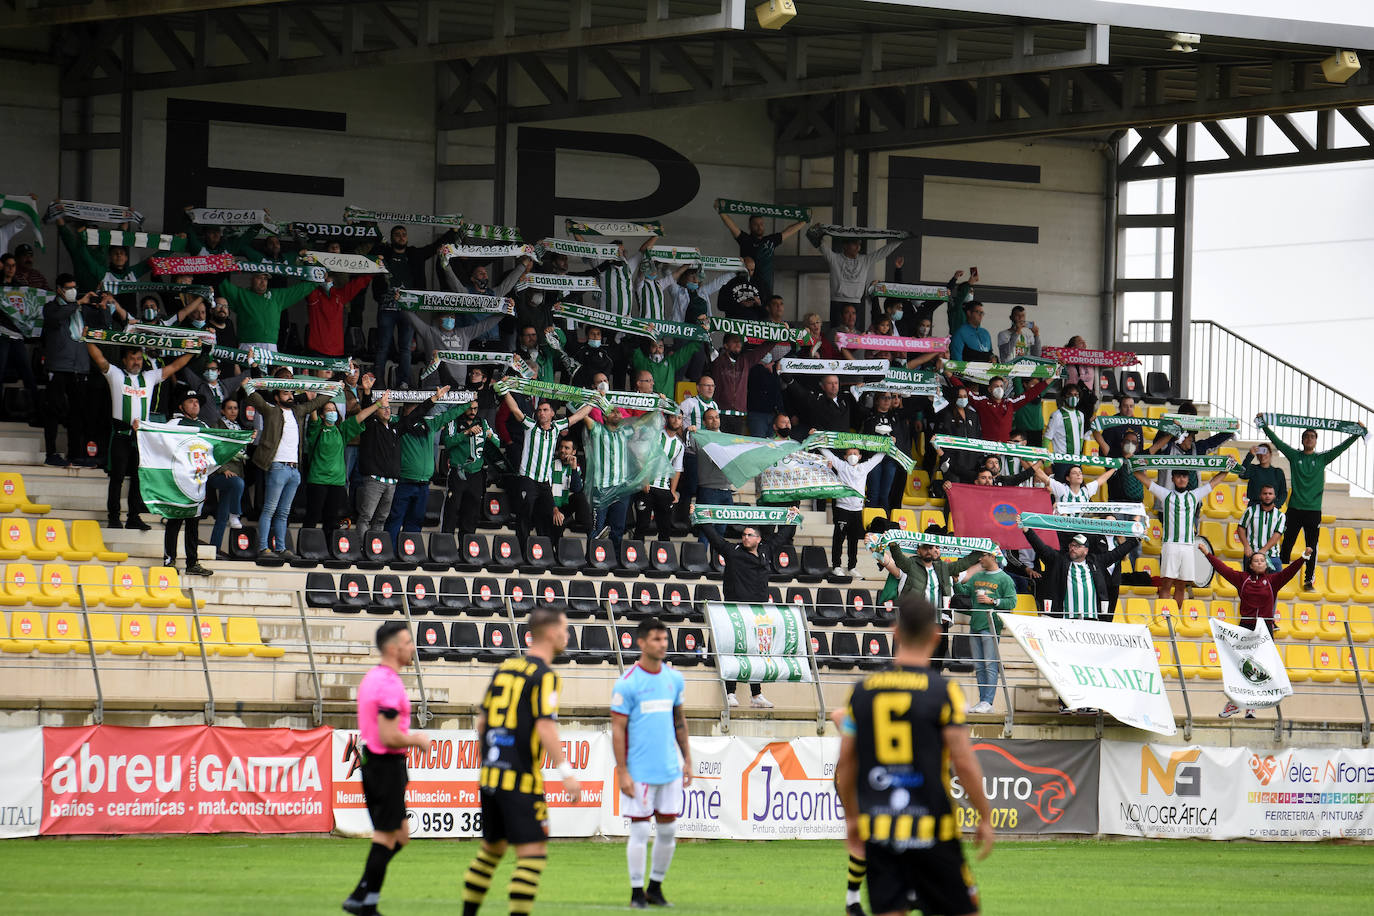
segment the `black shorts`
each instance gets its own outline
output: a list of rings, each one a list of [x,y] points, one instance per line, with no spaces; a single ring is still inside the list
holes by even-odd
[[[548,808],[543,796],[483,787],[480,792],[483,839],[490,842],[506,841],[514,845],[545,842],[548,837]]]
[[[408,782],[408,773],[405,754],[375,754],[362,747],[361,751],[363,758],[361,770],[364,796],[374,831],[391,832],[400,829],[406,818],[405,792]]]
[[[926,916],[960,916],[978,911],[978,897],[971,873],[964,859],[960,841],[954,840],[938,843],[932,847],[898,852],[886,846],[866,843],[868,891],[871,911],[876,913],[903,912],[919,907]]]

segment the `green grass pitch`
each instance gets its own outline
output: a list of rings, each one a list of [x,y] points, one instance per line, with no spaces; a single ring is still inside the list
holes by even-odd
[[[986,914],[1104,914],[1119,912],[1162,914],[1291,913],[1318,910],[1325,916],[1370,913],[1374,890],[1374,846],[1089,840],[1070,842],[1002,842],[987,861],[974,864]],[[5,913],[191,913],[201,916],[223,913],[333,914],[360,876],[368,841],[318,837],[198,836],[194,837],[10,840],[0,844],[5,866]],[[665,890],[678,914],[734,915],[842,914],[846,857],[841,843],[826,841],[680,841]],[[629,898],[622,841],[555,841],[534,912],[548,914],[624,911]],[[424,840],[412,843],[390,868],[380,907],[388,915],[460,911],[462,874],[475,850],[476,842]],[[505,889],[514,859],[508,853],[482,912],[497,915],[506,913]]]

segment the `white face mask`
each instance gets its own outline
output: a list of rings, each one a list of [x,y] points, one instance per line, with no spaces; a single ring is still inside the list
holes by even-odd
[[[652,353],[651,356],[651,360],[655,363],[662,363],[664,359],[664,355],[661,353]]]
[[[535,292],[530,294],[529,300],[531,305],[541,305],[544,299],[544,294],[541,292]]]
[[[990,392],[992,399],[1001,399],[1004,395],[1004,388],[1000,386],[991,388]]]
[[[1136,443],[1128,442],[1122,445],[1122,453],[1126,456],[1132,456],[1136,451]]]
[[[846,457],[847,462],[852,466],[859,464],[860,459],[858,455],[850,455]]]
[[[74,303],[77,299],[77,291],[75,287],[62,290],[62,295],[65,301],[69,303]]]
[[[609,386],[608,382],[603,381],[597,383],[596,386],[597,391],[601,392],[605,392],[609,391]]]

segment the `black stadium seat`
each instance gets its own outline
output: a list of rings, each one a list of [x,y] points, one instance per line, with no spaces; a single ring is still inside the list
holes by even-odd
[[[859,667],[863,669],[880,669],[888,666],[891,661],[891,655],[886,634],[875,631],[859,634]]]
[[[579,664],[615,663],[615,656],[608,629],[604,624],[586,624],[581,627],[579,638],[579,653],[573,660]]]
[[[617,571],[630,576],[637,575],[649,565],[650,558],[642,541],[628,538],[623,538],[618,553]]]
[[[511,521],[511,513],[509,501],[504,493],[488,491],[483,497],[481,504],[482,519],[480,525],[485,528],[499,528],[504,527]]]
[[[640,582],[633,585],[631,589],[631,602],[628,614],[631,619],[637,620],[652,617],[663,617],[663,609],[660,603],[658,588],[654,583]]]
[[[424,660],[441,660],[448,656],[448,642],[445,625],[441,622],[423,622],[417,625],[415,638],[419,659]]]
[[[829,574],[831,569],[824,546],[808,545],[801,548],[801,571],[797,577],[798,581],[808,583],[817,583],[823,581]]]
[[[828,664],[829,668],[839,670],[852,670],[858,662],[859,651],[858,635],[851,631],[836,631],[831,638],[831,654]]]
[[[275,568],[284,566],[286,561],[282,559],[278,556],[270,558],[265,558],[258,556],[256,560],[257,565],[265,567]],[[292,529],[288,527],[285,531],[285,544],[280,546],[287,550],[293,550],[293,540]]]
[[[361,558],[361,551],[358,537],[356,532],[344,529],[330,531],[327,541],[327,547],[331,559],[324,563],[327,568],[346,569],[355,566]]]
[[[333,609],[337,602],[337,593],[335,588],[333,576],[329,573],[312,572],[307,574],[305,588],[305,596],[306,604],[310,607]]]
[[[706,621],[705,605],[709,602],[717,603],[721,601],[720,587],[712,583],[701,583],[695,587],[693,595],[693,606],[689,615],[689,620],[698,621]]]
[[[463,535],[459,542],[459,558],[455,565],[456,570],[469,572],[475,572],[484,569],[491,560],[491,555],[486,535],[472,533]]]
[[[231,558],[237,560],[253,561],[257,554],[257,536],[256,529],[252,527],[245,527],[240,529],[229,531],[228,544],[228,552]]]
[[[403,587],[398,576],[387,574],[380,574],[374,577],[372,592],[372,602],[367,609],[368,613],[379,614],[386,614],[399,613],[403,610]]]
[[[693,627],[682,627],[675,630],[675,650],[669,658],[676,667],[692,667],[703,663],[707,657],[705,639],[702,629]]]
[[[590,576],[605,576],[614,568],[617,562],[617,554],[613,543],[608,539],[593,539],[588,546],[586,564],[582,570],[582,574]]]
[[[794,544],[784,544],[775,550],[772,557],[773,579],[783,581],[789,581],[795,578],[800,570],[800,552]]]
[[[470,613],[476,616],[489,616],[495,613],[504,613],[505,609],[500,583],[493,577],[475,577],[471,583],[471,598]]]
[[[621,662],[626,666],[633,664],[638,659],[640,654],[636,638],[636,626],[617,626],[616,631],[616,638],[619,646]]]
[[[570,581],[568,588],[568,616],[574,618],[587,618],[604,617],[604,612],[597,596],[594,584],[584,579],[578,578]]]
[[[722,554],[708,546],[707,551],[709,564],[706,574],[707,579],[719,580],[723,579],[723,575],[725,560]]]
[[[476,623],[469,621],[456,621],[451,624],[448,643],[448,652],[445,658],[449,661],[466,661],[476,658],[481,650],[481,636]]]
[[[1123,370],[1120,375],[1120,394],[1129,395],[1139,400],[1143,400],[1145,393],[1144,385],[1141,375],[1138,371],[1127,371]]]
[[[351,572],[347,572],[340,575],[338,582],[338,603],[335,608],[336,611],[348,613],[358,613],[371,603],[371,592],[368,578],[363,574]]]
[[[786,602],[800,609],[804,620],[810,620],[814,612],[814,605],[810,590],[799,586],[792,586],[787,589],[784,595]]]
[[[661,605],[662,610],[661,617],[666,621],[679,621],[687,619],[691,610],[691,592],[685,584],[675,581],[670,581],[663,583]]]
[[[625,617],[629,610],[630,594],[630,586],[619,579],[615,579],[601,583],[600,596],[603,605],[613,620]]]
[[[436,532],[431,534],[428,547],[428,559],[420,564],[423,569],[430,572],[445,572],[453,568],[459,557],[458,545],[453,535]]]
[[[574,661],[581,653],[578,641],[577,629],[573,625],[569,624],[567,628],[568,632],[568,641],[566,646],[564,652],[554,657],[554,664],[566,664]]]
[[[875,604],[875,619],[878,623],[885,624],[890,624],[895,620],[896,612],[896,600],[893,598],[888,598],[880,604]]]
[[[818,666],[827,664],[829,657],[829,642],[827,633],[819,630],[810,630],[808,634],[811,646],[811,654],[815,659]]]
[[[517,647],[508,623],[489,623],[485,625],[481,651],[477,657],[479,661],[490,663],[497,663],[516,653]]]
[[[533,575],[538,575],[553,568],[556,561],[556,556],[550,538],[542,536],[533,536],[528,539],[522,564],[518,567],[520,572]]]
[[[328,558],[328,551],[324,531],[314,528],[303,528],[298,531],[296,549],[297,559],[290,562],[290,567],[309,569],[315,567]]]
[[[391,564],[391,568],[400,571],[411,571],[423,565],[428,559],[422,535],[418,532],[401,532],[395,543],[395,559]]]
[[[839,589],[830,587],[817,588],[812,620],[814,624],[821,626],[834,626],[846,617],[846,605]]]
[[[777,605],[783,604],[785,600],[781,589],[777,586],[770,586],[767,590],[767,597],[765,603]]]
[[[505,580],[505,596],[509,603],[511,611],[514,615],[520,617],[526,616],[535,608],[536,598],[534,590],[527,578],[519,577],[510,577]]]
[[[502,534],[497,534],[492,536],[491,553],[491,559],[487,565],[488,569],[495,572],[515,571],[524,560],[519,541],[514,535]]]
[[[568,604],[561,581],[555,578],[544,578],[539,580],[535,587],[536,599],[536,607],[566,614],[568,610]]]
[[[406,581],[406,597],[411,615],[423,615],[438,610],[438,595],[432,578],[424,575],[410,575]]]
[[[455,616],[467,613],[471,606],[466,580],[459,576],[444,576],[439,580],[438,606],[434,612],[438,614],[448,616]]]
[[[865,589],[849,589],[846,596],[846,612],[843,624],[847,626],[863,626],[873,622],[875,618],[875,609],[873,605],[871,594]]]
[[[1173,386],[1168,376],[1161,372],[1150,371],[1146,374],[1144,401],[1149,404],[1166,404],[1173,396]]]
[[[447,494],[446,489],[442,487],[429,489],[427,496],[423,527],[434,528],[439,526],[442,518],[442,511]]]
[[[707,571],[709,567],[709,562],[707,546],[697,541],[691,541],[682,543],[679,558],[679,568],[676,578],[688,580],[701,578]]]
[[[644,570],[644,575],[650,578],[667,578],[678,572],[678,552],[675,544],[669,541],[656,541],[651,542],[648,546],[649,560],[650,565]]]
[[[1111,369],[1099,368],[1098,372],[1097,395],[1099,400],[1114,399],[1119,396],[1120,391],[1115,374]]]
[[[364,569],[380,569],[390,565],[395,559],[394,550],[390,534],[384,530],[378,529],[365,531],[361,540],[362,559],[357,563],[358,567]]]
[[[581,571],[586,563],[585,541],[581,538],[571,535],[562,536],[556,546],[556,564],[554,568],[555,573],[559,575],[573,575]]]

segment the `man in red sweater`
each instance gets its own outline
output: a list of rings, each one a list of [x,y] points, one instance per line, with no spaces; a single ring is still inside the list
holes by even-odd
[[[1255,552],[1247,559],[1244,570],[1232,568],[1216,557],[1205,540],[1199,540],[1198,546],[1216,571],[1236,588],[1241,626],[1255,630],[1259,620],[1263,618],[1272,636],[1275,626],[1275,609],[1279,591],[1294,577],[1313,551],[1309,546],[1302,555],[1280,571],[1269,573],[1267,555],[1262,551]],[[1225,719],[1240,711],[1239,707],[1229,701],[1219,715]],[[1254,710],[1246,709],[1245,718],[1254,718]]]
[[[993,376],[988,382],[986,395],[970,394],[971,405],[979,415],[984,439],[991,441],[1005,442],[1009,440],[1014,416],[1021,407],[1038,396],[1049,384],[1048,380],[1038,380],[1029,385],[1022,394],[1006,397],[1006,379]],[[968,384],[957,379],[956,384]]]
[[[309,355],[325,357],[342,357],[344,353],[345,313],[351,301],[364,291],[373,278],[370,274],[361,274],[350,277],[346,274],[331,273],[325,284],[310,292],[307,298],[307,336],[306,345]],[[338,242],[330,242],[327,249],[336,253],[341,250]]]

